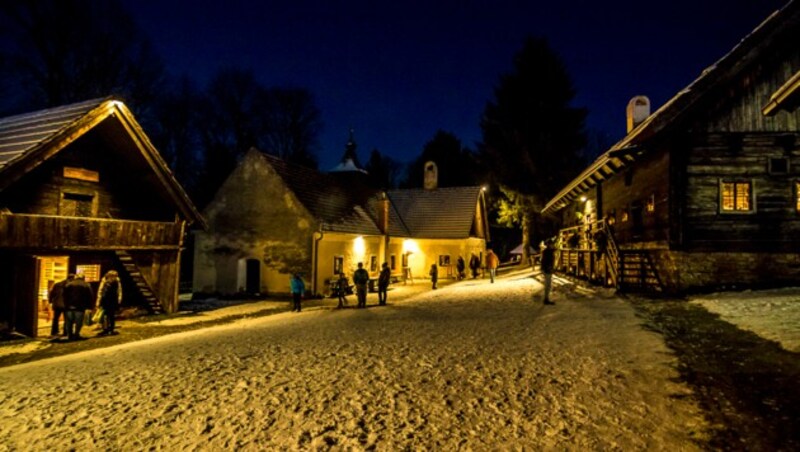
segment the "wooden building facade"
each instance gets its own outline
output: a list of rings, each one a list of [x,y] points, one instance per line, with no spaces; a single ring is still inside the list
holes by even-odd
[[[564,270],[617,285],[680,292],[725,287],[800,284],[800,112],[797,108],[797,88],[800,71],[800,5],[794,0],[768,18],[733,49],[652,115],[628,121],[634,126],[626,136],[594,162],[547,204],[543,212],[557,216],[565,227],[562,256],[584,255],[579,260],[559,263]]]
[[[32,336],[36,335],[38,324],[49,318],[47,295],[53,283],[66,278],[68,273],[83,273],[95,289],[103,274],[112,269],[119,271],[125,292],[124,303],[131,306],[140,305],[154,311],[176,311],[181,246],[187,224],[203,220],[124,103],[111,99],[101,99],[0,119],[0,324],[5,329]]]
[[[358,262],[362,262],[371,277],[376,278],[384,261],[388,264],[395,279],[427,277],[430,265],[437,264],[443,277],[453,273],[458,256],[483,255],[488,237],[488,227],[481,187],[464,187],[381,191],[364,185],[363,171],[350,159],[343,165],[344,171],[325,173],[293,164],[252,149],[242,159],[203,212],[208,222],[208,230],[195,232],[194,292],[228,294],[285,294],[289,292],[289,275],[300,272],[310,293],[323,295],[329,292],[331,280],[341,272],[351,278]]]

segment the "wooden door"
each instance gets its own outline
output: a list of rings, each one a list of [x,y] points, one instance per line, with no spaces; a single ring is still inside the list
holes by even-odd
[[[37,257],[25,255],[15,256],[15,264],[12,271],[13,277],[11,296],[11,307],[12,329],[27,336],[33,337],[37,335],[38,324],[37,293],[39,274],[39,265]]]

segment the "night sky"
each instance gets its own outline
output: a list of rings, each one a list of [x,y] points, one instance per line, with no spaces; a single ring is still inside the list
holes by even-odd
[[[587,127],[608,135],[613,142],[624,134],[626,103],[633,95],[649,95],[655,110],[726,53],[769,14],[787,3],[783,0],[560,1],[556,2],[514,1],[305,1],[210,1],[127,0],[123,2],[164,59],[170,74],[188,74],[202,88],[219,67],[251,68],[264,85],[305,87],[313,92],[324,122],[319,155],[320,169],[331,169],[342,155],[350,127],[354,128],[360,158],[365,161],[374,148],[404,163],[416,157],[439,128],[453,133],[472,149],[481,138],[479,119],[500,75],[511,70],[512,59],[527,35],[546,37],[565,62],[577,90],[575,105],[589,108]]]

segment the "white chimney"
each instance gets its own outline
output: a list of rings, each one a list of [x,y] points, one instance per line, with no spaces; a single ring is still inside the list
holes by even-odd
[[[646,119],[650,114],[650,101],[646,96],[640,95],[632,98],[629,102],[626,109],[627,125],[627,133],[629,133]]]
[[[438,185],[438,169],[436,164],[432,161],[427,161],[424,166],[424,188],[427,190],[433,190],[437,189]]]

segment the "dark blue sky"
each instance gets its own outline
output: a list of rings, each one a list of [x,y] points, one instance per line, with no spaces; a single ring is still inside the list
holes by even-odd
[[[499,0],[489,1],[268,1],[217,1],[123,0],[125,4],[165,60],[168,70],[175,75],[187,74],[202,87],[219,67],[251,68],[266,86],[301,86],[313,91],[324,120],[319,157],[321,169],[330,169],[342,155],[350,127],[354,128],[362,162],[374,148],[400,161],[411,161],[439,128],[453,133],[472,149],[481,136],[479,119],[500,74],[510,71],[512,58],[527,35],[544,36],[565,62],[577,89],[575,105],[589,108],[588,127],[607,133],[614,142],[624,134],[624,111],[629,98],[643,93],[651,98],[653,111],[728,51],[768,15],[785,4],[784,0],[559,1],[553,2]]]

